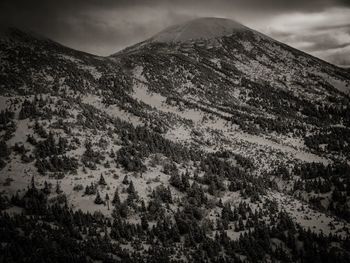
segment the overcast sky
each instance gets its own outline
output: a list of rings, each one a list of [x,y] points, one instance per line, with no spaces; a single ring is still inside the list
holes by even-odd
[[[337,65],[350,66],[350,0],[214,0],[106,0],[0,0],[0,23],[35,31],[70,47],[99,55],[109,55],[125,47],[150,37],[168,26],[198,17],[208,16],[230,18],[299,49],[303,50]]]

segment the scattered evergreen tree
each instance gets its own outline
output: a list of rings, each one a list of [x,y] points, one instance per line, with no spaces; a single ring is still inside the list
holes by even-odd
[[[120,206],[121,202],[120,200],[118,188],[116,188],[112,201],[112,204],[116,206]]]
[[[101,173],[100,178],[98,182],[98,184],[103,186],[107,185],[107,184],[102,174]]]
[[[129,184],[129,180],[127,175],[125,175],[123,179],[122,183],[126,185]]]
[[[101,197],[100,196],[99,192],[97,190],[96,196],[94,202],[94,203],[99,205],[104,203]]]
[[[57,194],[61,194],[63,191],[62,192],[61,187],[58,181],[57,180],[56,185],[55,191]]]

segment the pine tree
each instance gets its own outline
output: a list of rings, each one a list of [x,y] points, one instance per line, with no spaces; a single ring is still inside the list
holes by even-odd
[[[61,194],[63,191],[62,192],[61,187],[58,181],[57,180],[56,185],[55,191],[57,194]]]
[[[106,186],[104,185],[108,185],[107,184],[102,174],[101,173],[100,178],[98,184],[101,185]]]
[[[129,184],[128,176],[126,175],[125,175],[123,180],[122,183],[126,185]]]
[[[115,191],[114,196],[112,202],[113,205],[116,206],[120,206],[121,203],[119,195],[119,192],[118,187]]]
[[[48,184],[46,180],[44,183],[44,187],[42,191],[46,194],[50,194],[51,192],[51,184]]]
[[[211,181],[208,188],[208,193],[212,195],[215,195],[217,190],[216,186],[214,182],[215,181]]]
[[[94,203],[99,205],[104,203],[101,197],[100,196],[99,192],[97,190],[95,201],[94,199]]]
[[[141,212],[146,212],[147,211],[145,203],[143,199],[141,201]]]
[[[234,225],[234,230],[235,232],[239,232],[240,231],[237,221],[236,221]]]
[[[134,187],[134,185],[132,181],[130,181],[129,186],[127,189],[128,194],[127,201],[127,202],[129,205],[133,203],[134,200],[138,198],[138,195]]]
[[[241,216],[238,222],[238,224],[240,231],[244,230],[244,224],[242,218]]]
[[[119,210],[119,215],[124,218],[127,218],[129,209],[128,210],[128,206],[127,202],[123,202],[120,207]]]
[[[177,174],[172,174],[170,177],[169,181],[171,185],[179,189],[180,190],[184,189],[183,188],[182,182],[180,176]]]
[[[143,230],[148,230],[149,225],[146,217],[144,215],[142,216],[141,217],[141,225]]]
[[[133,181],[130,181],[129,187],[127,189],[128,194],[134,195],[136,190],[135,190],[134,186]]]

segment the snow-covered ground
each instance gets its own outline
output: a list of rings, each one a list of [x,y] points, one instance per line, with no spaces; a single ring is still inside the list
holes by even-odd
[[[331,233],[339,235],[346,238],[350,233],[350,224],[345,222],[339,222],[339,219],[334,218],[333,216],[322,213],[313,209],[307,204],[302,202],[287,195],[285,195],[279,192],[273,192],[269,194],[273,200],[277,201],[281,209],[285,210],[295,221],[303,227],[317,233],[323,233],[327,235]]]

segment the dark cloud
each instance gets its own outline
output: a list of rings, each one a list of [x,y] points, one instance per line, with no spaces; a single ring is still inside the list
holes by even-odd
[[[313,13],[293,13],[281,15],[274,18],[267,22],[269,28],[266,33],[279,40],[299,49],[303,50],[337,65],[350,65],[350,24],[348,23],[350,15],[350,8],[332,8],[326,10]]]
[[[349,28],[348,21],[343,19],[336,23],[317,18],[318,14],[330,17],[327,13],[331,10],[350,10],[350,0],[296,0],[292,1],[270,0],[171,0],[42,0],[1,0],[0,5],[0,23],[33,30],[71,47],[100,55],[108,55],[134,43],[144,40],[166,27],[183,21],[202,16],[213,16],[231,18],[238,20],[245,24],[297,47],[302,48],[299,44],[304,42],[308,45],[304,50],[313,53],[323,50],[338,49],[334,61],[331,56],[326,58],[335,64],[339,58],[340,49],[346,47],[347,42],[331,36],[334,32],[342,31],[344,39]],[[301,20],[296,14],[306,14],[315,18],[315,23],[303,17],[306,23],[297,25],[297,30],[291,25],[286,25],[282,28],[275,25],[275,18],[286,15],[288,19]],[[317,35],[313,34],[317,31],[324,32]]]
[[[350,45],[350,42],[340,43],[337,38],[333,37],[332,35],[326,34],[320,34],[322,35],[311,36],[313,35],[305,36],[301,36],[298,40],[310,43],[310,46],[304,48],[305,51],[311,52],[315,50],[320,51],[325,51],[336,48],[342,48],[346,47]]]

